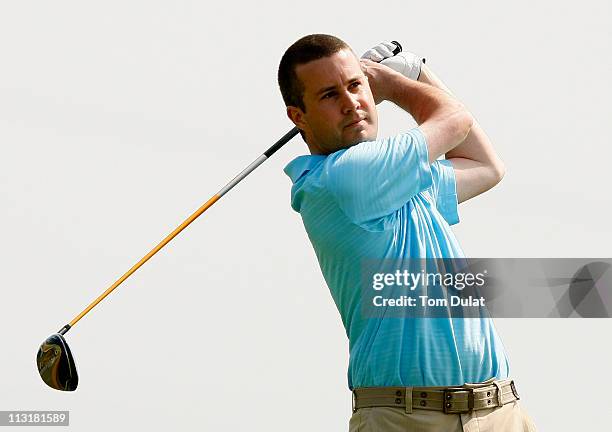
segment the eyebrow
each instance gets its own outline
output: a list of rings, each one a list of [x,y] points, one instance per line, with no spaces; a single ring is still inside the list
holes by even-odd
[[[326,87],[318,91],[315,95],[318,96],[329,91],[336,89],[337,86],[333,85],[335,86],[332,86]],[[361,78],[362,80],[362,76],[359,75],[352,78],[348,81],[348,84],[352,84],[352,83],[360,80]]]

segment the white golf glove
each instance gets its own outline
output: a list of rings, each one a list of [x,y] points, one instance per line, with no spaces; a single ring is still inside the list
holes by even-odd
[[[391,42],[381,42],[381,43],[370,49],[363,54],[361,58],[368,59],[385,65],[407,77],[416,81],[420,75],[421,67],[425,60],[415,54],[409,52],[403,51],[393,56],[393,50],[396,49],[396,45]]]

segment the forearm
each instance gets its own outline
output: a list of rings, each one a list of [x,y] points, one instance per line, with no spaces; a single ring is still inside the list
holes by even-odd
[[[464,140],[470,129],[473,120],[470,114],[461,103],[449,94],[433,86],[424,84],[407,78],[399,74],[389,76],[386,87],[388,91],[384,98],[394,103],[411,114],[419,125],[422,133],[426,136],[430,163],[456,146]]]
[[[415,81],[405,77],[395,72],[390,79],[394,81],[387,87],[388,92],[383,98],[394,103],[412,115],[416,122],[420,125],[426,121],[438,117],[447,117],[457,113],[462,113],[466,112],[465,107],[449,92],[442,91],[435,86],[425,85],[429,83]]]
[[[484,165],[490,165],[496,168],[503,173],[503,164],[495,152],[490,140],[478,122],[474,119],[472,126],[464,141],[449,151],[445,155],[446,159],[459,158],[467,159],[478,162]],[[421,73],[418,80],[424,84],[428,84],[444,91],[451,95],[453,94],[448,88],[426,65],[422,65]]]

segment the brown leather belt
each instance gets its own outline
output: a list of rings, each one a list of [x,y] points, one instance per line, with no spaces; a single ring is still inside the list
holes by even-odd
[[[448,414],[456,414],[467,413],[471,411],[497,407],[520,399],[513,380],[509,379],[503,380],[490,379],[482,383],[466,384],[462,386],[444,387],[365,387],[353,389],[353,412],[360,408],[369,407],[390,407],[405,408],[407,412],[412,412],[413,408],[418,409],[442,411]]]

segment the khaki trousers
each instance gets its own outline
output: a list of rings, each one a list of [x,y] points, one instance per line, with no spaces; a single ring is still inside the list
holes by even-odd
[[[499,407],[479,410],[463,414],[446,414],[440,411],[413,409],[411,413],[406,413],[405,408],[387,407],[371,407],[361,408],[354,412],[349,423],[349,432],[466,432],[537,432],[536,428],[532,420],[520,406],[518,400]]]

